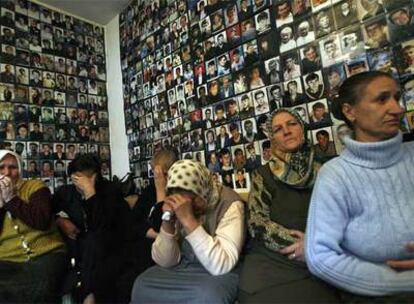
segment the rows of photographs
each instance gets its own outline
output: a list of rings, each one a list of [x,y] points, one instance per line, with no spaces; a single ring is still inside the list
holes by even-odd
[[[120,16],[121,63],[123,76],[124,104],[131,170],[135,173],[138,186],[145,186],[153,175],[149,160],[155,150],[162,147],[175,149],[182,158],[190,158],[203,162],[225,184],[237,189],[249,189],[249,172],[268,161],[271,155],[270,143],[267,138],[266,121],[272,111],[281,107],[295,108],[309,127],[308,138],[314,148],[318,159],[324,162],[339,154],[343,148],[341,138],[350,131],[343,122],[335,120],[330,112],[330,103],[344,79],[362,71],[379,70],[390,73],[400,82],[403,92],[401,102],[407,111],[402,129],[407,132],[414,128],[414,8],[411,0],[269,0],[240,0],[234,1],[200,0],[178,1],[166,0],[150,1],[143,0],[132,2]]]
[[[105,61],[104,31],[103,27],[94,25],[25,0],[1,0],[0,7],[0,145],[4,148],[13,150],[22,156],[24,163],[24,176],[28,178],[42,178],[52,190],[71,181],[66,174],[67,165],[76,155],[90,152],[98,154],[103,161],[103,175],[110,177],[109,166],[110,160]]]

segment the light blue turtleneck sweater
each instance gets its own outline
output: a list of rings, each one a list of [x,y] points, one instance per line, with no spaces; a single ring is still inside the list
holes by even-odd
[[[414,254],[406,251],[406,243],[414,240],[414,143],[402,143],[402,134],[398,135],[388,140],[374,143],[362,143],[348,138],[344,139],[346,148],[340,156],[326,163],[321,169],[314,188],[309,211],[305,246],[307,264],[312,273],[333,285],[356,294],[378,296],[406,292],[414,292],[414,270],[396,271],[384,264],[388,259],[414,259]]]

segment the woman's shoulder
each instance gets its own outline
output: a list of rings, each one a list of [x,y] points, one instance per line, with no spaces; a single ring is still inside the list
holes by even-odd
[[[318,178],[333,178],[342,176],[346,175],[349,168],[350,168],[351,164],[347,162],[344,158],[339,155],[324,163],[319,170],[318,174]]]
[[[411,142],[407,142],[403,143],[403,146],[406,151],[413,157],[414,155],[414,141],[409,141]]]
[[[31,179],[29,180],[23,180],[19,188],[21,189],[19,190],[25,190],[31,193],[35,192],[42,188],[46,188],[46,186],[44,182],[42,180],[38,179]]]

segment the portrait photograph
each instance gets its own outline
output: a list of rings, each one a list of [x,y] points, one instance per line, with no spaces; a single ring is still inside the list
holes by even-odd
[[[300,105],[293,108],[293,110],[298,114],[301,119],[305,124],[309,124],[309,115],[308,110],[306,105]]]
[[[369,22],[364,23],[363,27],[363,31],[365,44],[367,48],[381,48],[387,46],[389,43],[389,34],[387,22],[385,16],[378,16],[378,17],[368,21]]]
[[[333,137],[336,150],[338,154],[338,155],[343,151],[345,147],[344,142],[344,138],[347,136],[351,136],[352,134],[352,130],[345,124],[347,123],[342,123],[338,125],[334,125],[332,128],[333,132]]]
[[[330,34],[336,30],[333,14],[333,12],[331,8],[330,8],[323,10],[313,15],[315,30],[316,37],[319,38]]]
[[[307,105],[308,109],[310,127],[313,129],[322,127],[333,124],[330,117],[330,113],[327,101],[327,99],[321,99],[316,101],[310,102]]]
[[[254,16],[257,35],[260,35],[265,33],[271,30],[270,10],[268,9],[265,10],[258,13]]]
[[[242,40],[243,42],[248,41],[255,38],[256,36],[256,32],[255,23],[253,18],[249,18],[249,19],[242,21],[240,27],[241,25],[241,34]]]
[[[412,6],[404,6],[392,11],[387,14],[388,27],[390,35],[391,43],[398,43],[413,37],[414,33],[414,18],[413,14],[414,12]]]
[[[300,49],[300,53],[302,70],[303,74],[307,74],[314,71],[321,69],[322,65],[319,46],[317,43],[312,43]]]
[[[341,46],[341,50],[342,54],[346,57],[354,57],[364,52],[365,52],[365,43],[363,39],[363,35],[359,25],[358,26],[354,26],[343,31],[339,35]]]
[[[414,77],[409,77],[405,79],[404,79],[402,83],[403,93],[403,98],[405,103],[405,107],[407,111],[414,111]]]
[[[228,27],[238,23],[239,20],[238,19],[237,7],[235,4],[227,6],[224,10],[225,14],[225,21],[226,27]]]
[[[391,74],[394,78],[398,78],[398,71],[396,65],[396,63],[394,57],[394,53],[393,53],[391,48],[385,48],[383,49],[375,50],[368,52],[368,58],[369,66],[370,70],[376,70]]]
[[[259,36],[257,40],[258,52],[259,53],[261,58],[265,60],[266,59],[273,57],[279,54],[279,47],[277,35],[276,31],[271,31],[266,34]]]
[[[333,158],[337,155],[332,133],[332,127],[326,127],[320,129],[312,130],[312,134],[313,148],[315,152],[315,159],[323,163]]]
[[[227,41],[230,47],[240,44],[241,40],[241,30],[240,25],[239,23],[229,27],[226,31]]]
[[[326,96],[326,91],[324,81],[321,70],[319,70],[303,76],[303,81],[305,88],[305,93],[307,96],[309,100],[317,100],[322,98]]]
[[[298,105],[303,103],[306,102],[307,98],[305,93],[304,92],[301,77],[298,77],[288,81],[283,82],[284,90],[284,102],[285,106],[290,107]]]
[[[313,25],[312,19],[308,19],[310,20],[302,20],[294,24],[295,28],[296,43],[297,47],[299,47],[312,42],[315,40],[315,33]]]
[[[243,119],[254,116],[254,105],[253,100],[251,94],[251,92],[248,92],[248,93],[237,96],[238,105],[239,109],[239,115],[241,119]]]
[[[285,81],[301,76],[301,70],[299,56],[298,52],[296,50],[282,55],[281,58],[283,77]]]
[[[272,156],[271,145],[269,140],[268,139],[264,139],[259,141],[260,154],[261,158],[261,164],[264,165],[268,163]]]
[[[269,59],[264,62],[265,69],[267,82],[269,84],[275,84],[281,82],[281,70],[280,57],[276,57]]]
[[[236,48],[231,50],[230,50],[229,54],[230,60],[230,65],[233,72],[236,72],[244,68],[245,64],[244,56],[243,52],[243,48],[240,46]]]
[[[333,8],[334,10],[335,19],[338,30],[339,29],[343,28],[350,25],[355,24],[358,20],[357,0],[346,0],[339,3],[335,4]]]
[[[296,41],[293,28],[293,25],[286,25],[282,27],[281,27],[279,31],[279,40],[280,38],[279,49],[280,53],[283,53],[293,49],[296,48]]]
[[[255,141],[251,143],[245,144],[246,160],[245,168],[247,172],[251,172],[255,169],[261,166],[261,161],[260,152],[259,141]]]
[[[324,74],[326,78],[326,82],[328,87],[328,92],[329,96],[336,96],[338,93],[339,89],[343,82],[347,77],[346,76],[344,65],[343,63],[337,63],[339,64],[332,65],[329,67],[324,69]]]
[[[331,35],[328,37],[319,41],[319,45],[321,54],[323,68],[334,64],[339,60],[340,60],[342,55],[339,36],[336,33],[335,35]]]
[[[258,115],[266,113],[270,111],[266,89],[264,88],[260,89],[258,89],[252,92],[253,102],[254,100],[255,115]]]
[[[275,85],[268,86],[267,89],[268,99],[271,111],[273,111],[276,109],[282,108],[284,106],[283,97],[283,91],[282,84],[273,84]]]
[[[14,101],[15,97],[15,89],[13,84],[1,83],[0,84],[0,101],[11,102],[9,101]]]
[[[279,1],[279,2],[275,4],[275,9],[276,25],[278,28],[284,26],[282,25],[288,24],[293,22],[293,15],[290,1],[285,0],[283,1]]]

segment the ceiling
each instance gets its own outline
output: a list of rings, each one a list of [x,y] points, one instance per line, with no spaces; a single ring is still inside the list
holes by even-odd
[[[36,2],[54,7],[74,15],[102,25],[105,25],[111,21],[116,15],[120,13],[122,9],[126,7],[130,0],[38,0]]]

